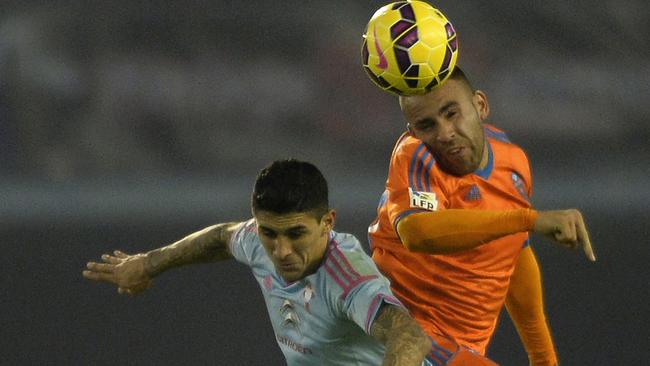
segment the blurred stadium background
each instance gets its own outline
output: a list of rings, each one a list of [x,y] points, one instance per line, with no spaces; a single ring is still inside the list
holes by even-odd
[[[197,266],[162,275],[146,295],[136,298],[119,297],[113,288],[84,281],[80,273],[87,261],[115,248],[132,252],[153,249],[215,222],[248,218],[249,191],[257,171],[274,158],[293,157],[310,160],[322,168],[331,185],[332,205],[338,209],[338,230],[352,232],[363,240],[384,183],[391,147],[404,126],[395,98],[374,88],[360,67],[360,37],[372,12],[386,2],[332,1],[235,2],[194,0],[179,2],[128,1],[4,1],[0,2],[0,281],[2,292],[0,299],[0,364],[249,365],[283,365],[258,290],[246,268],[235,263]],[[542,265],[549,318],[563,365],[645,365],[650,344],[648,218],[650,174],[650,5],[641,0],[515,2],[517,1],[435,1],[455,25],[460,37],[460,62],[476,86],[486,91],[491,102],[492,121],[529,152],[535,180],[533,201],[539,209],[579,207],[584,210],[599,261],[590,265],[582,255],[556,248],[540,237],[533,240]],[[526,365],[527,359],[505,312],[488,354],[503,365]]]

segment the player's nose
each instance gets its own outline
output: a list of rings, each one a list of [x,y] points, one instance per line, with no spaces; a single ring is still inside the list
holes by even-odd
[[[438,142],[445,143],[453,140],[455,136],[455,128],[454,124],[448,121],[440,121],[438,124],[438,129],[437,133],[436,138]]]
[[[290,241],[281,237],[277,239],[276,244],[274,248],[273,255],[277,258],[282,259],[286,257],[292,253],[292,247]]]

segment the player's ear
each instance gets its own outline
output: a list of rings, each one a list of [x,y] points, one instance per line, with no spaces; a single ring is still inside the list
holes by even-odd
[[[335,222],[336,214],[335,210],[331,209],[322,216],[321,221],[322,226],[324,235],[325,234],[330,232],[329,231],[333,230]]]
[[[490,109],[488,101],[487,96],[483,91],[479,90],[475,90],[473,96],[473,103],[475,107],[479,114],[481,121],[486,120],[489,115]]]

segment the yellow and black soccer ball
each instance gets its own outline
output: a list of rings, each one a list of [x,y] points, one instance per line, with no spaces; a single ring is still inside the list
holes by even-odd
[[[423,94],[440,84],[448,77],[455,66],[458,56],[458,38],[455,30],[451,23],[442,12],[423,1],[410,0],[394,2],[384,6],[377,10],[370,20],[363,36],[362,59],[364,69],[374,83],[382,89],[400,95],[412,95]]]

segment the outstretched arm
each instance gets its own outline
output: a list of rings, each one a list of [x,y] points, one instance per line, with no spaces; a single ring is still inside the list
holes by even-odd
[[[146,254],[145,271],[147,275],[153,277],[164,271],[172,268],[189,264],[210,262],[232,258],[227,244],[236,227],[240,223],[222,223],[204,229],[190,235],[171,245],[150,251]]]
[[[406,365],[420,366],[431,348],[431,341],[405,309],[391,304],[384,303],[379,310],[378,314],[371,327],[370,331],[370,335],[385,345],[385,354],[382,366],[408,366]]]
[[[549,328],[545,315],[543,302],[541,277],[539,267],[531,247],[527,247],[521,251],[511,279],[506,301],[506,308],[515,325],[529,358],[530,366],[552,366],[557,365],[557,358]]]
[[[523,208],[519,209],[497,211],[462,209],[452,209],[429,212],[413,213],[400,220],[397,225],[397,231],[405,247],[412,251],[433,254],[443,254],[459,252],[470,249],[500,237],[520,232],[532,231],[544,235],[565,246],[572,248],[582,247],[589,260],[596,261],[584,220],[580,212],[574,209],[553,211],[538,211]]]
[[[150,284],[152,279],[159,274],[172,268],[189,264],[207,262],[231,258],[228,243],[238,223],[223,223],[208,227],[192,234],[170,245],[147,252],[133,255],[128,255],[116,250],[113,255],[105,254],[101,257],[104,263],[91,262],[87,263],[87,270],[83,270],[83,276],[91,280],[111,283],[117,285],[119,293],[137,294],[146,289]]]

